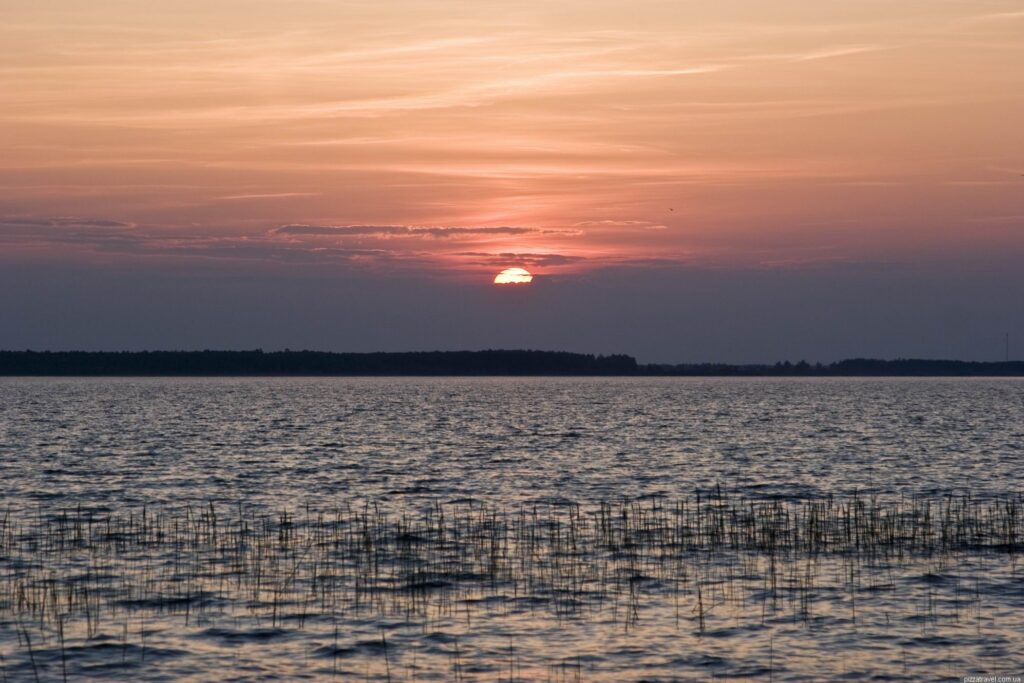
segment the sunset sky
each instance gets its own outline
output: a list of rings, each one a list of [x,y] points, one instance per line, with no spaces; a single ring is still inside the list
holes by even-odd
[[[5,0],[0,33],[0,314],[0,348],[307,348],[349,350],[524,347],[632,353],[646,361],[832,359],[852,355],[1002,358],[1005,332],[1024,344],[1024,3],[1019,0],[521,0],[516,2],[433,0],[178,0]],[[535,282],[508,292],[492,284],[496,272],[525,266]]]

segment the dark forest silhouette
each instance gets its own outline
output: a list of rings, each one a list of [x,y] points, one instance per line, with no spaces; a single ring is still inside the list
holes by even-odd
[[[629,375],[637,372],[636,360],[624,355],[600,356],[562,352],[522,351],[481,351],[384,353],[337,353],[306,351],[255,352],[249,351],[64,352],[0,352],[0,375],[325,375],[574,375]]]
[[[560,352],[521,350],[385,353],[337,353],[306,351],[251,351],[48,352],[0,351],[0,376],[235,376],[483,376],[488,375],[611,376],[1024,376],[1024,362],[979,362],[909,359],[891,360],[851,359],[825,365],[784,362],[766,365],[696,364],[638,364],[632,356],[618,354],[608,356]]]

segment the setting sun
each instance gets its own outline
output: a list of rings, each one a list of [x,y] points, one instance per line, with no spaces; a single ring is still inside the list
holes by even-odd
[[[498,273],[494,280],[494,284],[527,284],[531,283],[533,279],[533,275],[525,269],[517,267],[505,269]]]

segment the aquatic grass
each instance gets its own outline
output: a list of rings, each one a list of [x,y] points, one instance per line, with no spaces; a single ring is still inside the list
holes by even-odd
[[[651,610],[671,605],[675,627],[703,635],[739,622],[812,624],[822,602],[844,609],[851,629],[862,622],[865,596],[889,595],[898,600],[913,600],[923,633],[943,620],[982,619],[980,578],[965,573],[989,556],[1015,564],[1021,543],[1024,496],[979,499],[954,495],[884,499],[856,495],[815,499],[757,499],[729,494],[719,488],[680,498],[505,506],[480,501],[348,502],[322,509],[310,505],[273,511],[243,502],[186,504],[177,507],[28,509],[6,511],[0,518],[0,642],[5,664],[21,656],[40,677],[39,649],[60,648],[54,675],[67,679],[82,643],[120,633],[115,663],[139,665],[160,654],[147,643],[147,623],[175,621],[187,628],[263,629],[269,639],[287,633],[334,634],[321,648],[337,676],[340,657],[359,656],[385,681],[407,669],[413,676],[426,655],[407,651],[386,632],[390,623],[429,625],[457,621],[471,629],[480,619],[526,614],[574,628],[572,623],[597,617],[634,629]],[[338,620],[357,618],[379,620],[379,637],[358,643],[357,656],[338,646]],[[475,680],[457,636],[445,646],[450,656],[448,675],[458,680]],[[499,670],[515,673],[518,652],[497,657]],[[770,638],[769,669],[774,676],[780,659]],[[565,681],[565,661],[548,669]]]

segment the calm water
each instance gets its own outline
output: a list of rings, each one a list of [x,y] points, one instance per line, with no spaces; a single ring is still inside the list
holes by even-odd
[[[992,500],[1024,491],[1024,380],[907,379],[387,379],[0,379],[0,481],[9,546],[0,562],[0,651],[7,680],[113,679],[128,680],[232,680],[648,680],[773,679],[777,680],[950,679],[975,673],[1024,674],[1024,580],[1014,553],[961,549],[939,556],[857,560],[789,555],[776,563],[754,550],[639,560],[573,549],[574,565],[543,565],[564,551],[549,544],[528,551],[515,529],[500,552],[520,563],[489,583],[471,571],[417,595],[377,599],[396,577],[385,572],[358,578],[362,565],[329,576],[344,588],[326,598],[323,567],[352,560],[320,542],[311,514],[372,504],[378,519],[419,521],[432,506],[452,506],[446,525],[488,510],[538,509],[561,524],[571,501],[591,520],[599,503],[631,500],[655,507],[718,487],[741,506],[767,499],[798,506],[802,501],[858,495],[885,503],[916,496],[939,499],[951,493]],[[168,536],[211,509],[222,526],[275,518],[277,545],[259,551],[275,562],[266,574],[279,580],[272,599],[253,586],[252,563],[206,573],[227,540],[193,534],[174,548],[197,555],[185,580],[163,536],[132,547],[77,538],[75,548],[32,544],[63,509],[133,519],[144,505]],[[17,603],[19,596],[36,590],[64,626],[64,647],[57,626]],[[567,585],[543,567],[583,573],[570,605],[556,597]],[[280,536],[281,509],[297,514],[294,540]],[[385,562],[408,550],[378,537]],[[598,527],[587,521],[578,532],[590,542]]]

